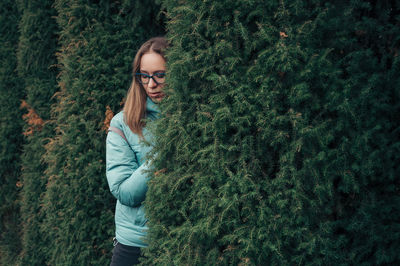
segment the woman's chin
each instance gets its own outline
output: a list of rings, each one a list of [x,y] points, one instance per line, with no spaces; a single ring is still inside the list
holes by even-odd
[[[160,103],[162,99],[163,98],[151,98],[151,100],[155,103]]]

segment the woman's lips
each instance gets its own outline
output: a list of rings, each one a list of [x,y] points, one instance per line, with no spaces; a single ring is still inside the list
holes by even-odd
[[[164,96],[165,95],[161,92],[156,92],[158,93],[149,93],[149,96],[152,98],[159,98]]]

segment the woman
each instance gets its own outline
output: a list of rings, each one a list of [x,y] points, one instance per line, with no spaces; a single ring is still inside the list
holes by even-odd
[[[144,119],[148,122],[157,119],[159,112],[157,105],[165,95],[163,89],[165,78],[165,59],[164,52],[167,47],[167,41],[162,37],[157,37],[149,40],[142,45],[135,57],[133,64],[133,79],[129,89],[123,110],[113,117],[107,137],[106,150],[106,174],[111,193],[117,198],[115,216],[116,234],[111,265],[114,266],[138,264],[138,260],[140,256],[140,248],[146,247],[145,239],[147,230],[145,213],[142,205],[147,189],[147,170],[149,166],[146,162],[146,156],[150,148],[144,144],[142,140],[151,141],[151,137],[146,129]]]

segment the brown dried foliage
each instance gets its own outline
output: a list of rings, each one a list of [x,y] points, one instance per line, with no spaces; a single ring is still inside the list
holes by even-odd
[[[106,131],[107,131],[110,125],[111,119],[113,118],[114,114],[109,106],[106,106],[105,119],[103,123],[103,125],[102,129]]]
[[[161,169],[155,172],[154,175],[157,176],[166,172],[167,170],[168,169],[165,168]]]
[[[22,116],[23,120],[25,120],[29,126],[23,133],[24,136],[28,136],[33,134],[35,131],[39,131],[43,128],[44,123],[43,119],[39,117],[39,116],[31,106],[24,100],[22,100],[20,108],[23,109],[27,109],[29,113],[27,113]]]
[[[286,38],[289,36],[284,32],[280,32],[280,37],[282,38]]]

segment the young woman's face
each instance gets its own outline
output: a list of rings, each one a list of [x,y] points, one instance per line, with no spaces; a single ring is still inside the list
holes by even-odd
[[[152,99],[152,101],[157,103],[160,102],[165,95],[162,90],[164,83],[165,78],[161,78],[165,75],[166,68],[165,70],[165,61],[160,54],[154,52],[150,52],[142,55],[140,63],[140,72],[154,77],[152,78],[147,77],[146,83],[148,84],[142,83],[147,95]],[[154,79],[158,80],[158,85],[157,83]],[[161,85],[160,81],[163,83]]]

